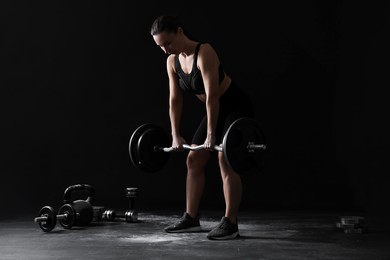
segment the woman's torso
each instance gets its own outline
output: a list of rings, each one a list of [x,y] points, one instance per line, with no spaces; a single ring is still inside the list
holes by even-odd
[[[175,57],[175,67],[177,75],[178,75],[179,85],[182,90],[195,94],[201,101],[205,102],[206,98],[206,94],[205,94],[202,75],[197,63],[199,57],[200,49],[202,43],[197,43],[195,50],[193,54],[186,57],[179,55]],[[223,68],[219,62],[218,74],[219,72],[219,92],[221,96],[228,88],[231,82],[231,78],[224,72]]]

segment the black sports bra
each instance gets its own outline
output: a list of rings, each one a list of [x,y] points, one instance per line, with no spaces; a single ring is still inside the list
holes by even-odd
[[[179,81],[180,88],[185,91],[195,94],[205,94],[205,90],[202,76],[200,71],[197,66],[197,62],[198,54],[200,46],[203,43],[198,43],[195,50],[193,64],[191,72],[188,74],[184,73],[182,69],[177,55],[175,58],[175,65],[176,71]],[[220,63],[219,68],[219,83],[221,83],[225,76],[223,68]]]

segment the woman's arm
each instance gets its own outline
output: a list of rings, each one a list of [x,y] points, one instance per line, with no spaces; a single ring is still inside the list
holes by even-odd
[[[219,59],[214,49],[208,44],[204,44],[199,52],[198,61],[198,65],[201,72],[205,88],[206,95],[206,99],[207,123],[207,137],[205,143],[205,148],[208,150],[212,150],[215,144],[215,132],[218,118],[219,110],[219,99],[220,95],[219,90],[219,77],[218,73]]]
[[[174,69],[174,55],[170,55],[167,59],[167,71],[169,79],[169,113],[171,124],[171,132],[174,142],[176,137],[180,137],[180,122],[182,113],[183,103],[183,95],[179,87],[178,83],[177,76]]]

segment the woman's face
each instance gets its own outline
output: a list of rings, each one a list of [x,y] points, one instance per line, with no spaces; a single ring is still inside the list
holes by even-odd
[[[170,32],[162,32],[156,35],[153,35],[153,38],[156,44],[167,54],[177,54],[179,53],[178,48],[178,33]]]

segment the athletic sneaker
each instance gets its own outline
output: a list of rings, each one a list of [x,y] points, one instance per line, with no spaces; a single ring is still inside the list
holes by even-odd
[[[238,224],[233,224],[230,220],[230,219],[224,216],[221,220],[219,224],[208,233],[207,238],[213,240],[220,240],[233,239],[237,237],[239,237]]]
[[[201,231],[200,221],[199,220],[199,216],[195,217],[196,218],[191,217],[188,213],[185,212],[179,221],[178,221],[172,225],[169,226],[164,229],[166,232],[171,233],[194,232]]]

